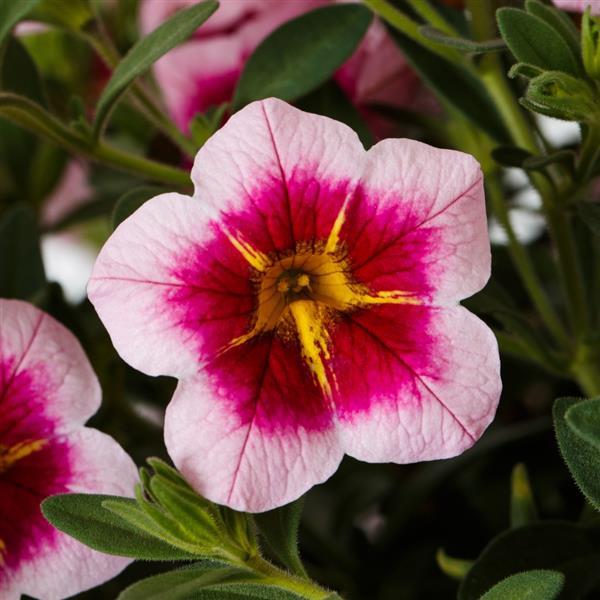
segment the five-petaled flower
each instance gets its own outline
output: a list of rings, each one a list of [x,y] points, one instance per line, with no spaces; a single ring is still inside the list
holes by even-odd
[[[99,554],[53,528],[40,513],[40,502],[50,495],[68,492],[88,492],[131,495],[137,479],[135,465],[113,438],[82,425],[99,407],[101,394],[99,384],[81,347],[73,335],[47,314],[22,301],[0,299],[0,599],[17,600],[24,594],[45,600],[64,598],[99,584],[117,575],[130,560]]]
[[[364,461],[405,463],[454,456],[473,444],[493,418],[501,388],[496,340],[487,326],[456,303],[482,288],[490,274],[490,254],[481,171],[473,158],[457,151],[439,150],[412,140],[385,140],[365,152],[353,131],[341,123],[298,110],[275,98],[251,104],[236,115],[199,150],[193,170],[194,197],[166,193],[151,200],[119,226],[100,253],[87,291],[119,352],[128,363],[150,375],[173,375],[181,380],[166,413],[165,438],[170,455],[189,482],[208,499],[247,511],[262,511],[287,503],[333,474],[345,453]]]

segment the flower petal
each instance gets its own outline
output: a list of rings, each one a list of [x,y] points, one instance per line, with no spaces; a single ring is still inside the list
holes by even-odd
[[[314,485],[327,479],[337,469],[343,453],[338,442],[330,406],[324,402],[320,391],[307,372],[294,342],[285,342],[275,336],[256,338],[242,347],[230,349],[195,378],[181,381],[167,410],[165,426],[165,440],[170,456],[186,478],[197,491],[211,500],[242,511],[260,512],[285,504],[297,498]]]
[[[196,196],[219,213],[220,220],[233,231],[240,231],[251,246],[266,254],[291,250],[300,243],[326,239],[346,198],[354,192],[365,154],[356,134],[347,126],[325,117],[302,112],[279,100],[273,98],[253,103],[231,117],[227,124],[204,145],[197,155],[192,174]]]
[[[198,256],[199,249],[214,235],[200,200],[177,194],[164,194],[150,200],[119,226],[99,253],[88,287],[88,295],[109,332],[114,346],[127,363],[148,374],[181,376],[195,373],[199,363],[197,341],[193,334],[196,318],[201,319],[205,308],[204,297],[208,294],[232,320],[237,310],[237,302],[246,295],[251,303],[250,282],[224,271],[214,274],[203,260],[205,253]],[[226,239],[223,246],[247,273],[247,265]],[[220,320],[226,334],[231,325]],[[213,313],[206,318],[217,318]]]
[[[375,307],[352,315],[340,324],[332,335],[335,350],[334,365],[340,390],[336,399],[342,443],[347,454],[364,461],[407,463],[455,456],[469,447],[478,439],[494,417],[501,389],[497,343],[490,329],[480,320],[462,307],[448,308],[432,308],[421,306],[400,305]]]
[[[358,279],[378,290],[392,289],[417,293],[430,301],[448,303],[470,296],[484,286],[490,274],[490,248],[487,229],[482,177],[478,163],[470,155],[450,150],[440,150],[416,141],[391,139],[380,142],[367,153],[367,161],[357,199],[349,209],[341,236],[347,242],[353,273]]]
[[[9,388],[21,383],[22,375],[26,370],[36,372],[36,387],[43,386],[43,414],[55,423],[55,431],[67,431],[85,422],[100,407],[101,391],[97,379],[77,339],[63,326],[48,315],[26,302],[0,299],[0,410],[3,410],[0,425],[0,435],[19,424],[22,419],[36,409],[29,403],[40,399],[32,398],[17,405],[10,403]]]
[[[0,594],[2,598],[23,594],[48,600],[59,600],[98,585],[115,576],[130,563],[130,559],[102,554],[91,549],[68,536],[53,529],[43,518],[38,508],[33,521],[38,521],[39,534],[32,535],[29,542],[30,553],[4,581],[0,580]],[[137,478],[136,468],[132,460],[112,438],[94,429],[83,428],[67,436],[63,446],[68,449],[70,466],[69,479],[63,491],[121,495],[131,497]],[[18,494],[19,490],[15,488],[12,493]],[[27,525],[35,528],[35,522]]]

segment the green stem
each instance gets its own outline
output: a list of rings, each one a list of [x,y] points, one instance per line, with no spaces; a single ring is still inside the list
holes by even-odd
[[[530,173],[531,181],[540,193],[550,233],[557,250],[560,278],[572,327],[579,336],[585,333],[588,321],[588,308],[585,299],[585,287],[569,218],[558,204],[555,191],[549,181],[542,174]],[[541,151],[526,117],[519,105],[505,76],[499,58],[493,54],[487,54],[479,63],[479,72],[516,144],[536,155]],[[473,33],[477,39],[488,39],[496,35],[493,7],[490,0],[467,0],[467,7],[470,12]]]
[[[544,291],[528,252],[518,239],[510,222],[508,210],[501,185],[496,176],[488,176],[487,183],[489,196],[494,214],[505,231],[508,239],[508,248],[512,259],[526,290],[543,321],[555,337],[563,344],[568,344],[568,337],[560,320]]]
[[[454,27],[443,17],[437,9],[432,6],[428,0],[409,0],[413,10],[427,22],[441,31],[451,36],[456,36],[458,33]]]
[[[263,575],[265,582],[273,584],[297,594],[308,600],[328,600],[341,599],[339,595],[323,588],[317,584],[307,579],[303,579],[296,577],[272,564],[259,556],[252,556],[245,562],[245,566],[249,567]]]
[[[462,54],[458,51],[437,44],[423,37],[419,32],[420,25],[390,3],[386,0],[362,0],[365,5],[371,9],[374,13],[393,27],[414,41],[427,48],[433,52],[455,63],[461,63],[463,60]]]
[[[131,93],[145,116],[156,128],[168,137],[187,155],[193,158],[197,152],[197,148],[193,141],[181,132],[155,103],[140,82],[134,82],[131,87]],[[113,70],[122,59],[110,40],[106,35],[103,27],[99,25],[96,29],[90,30],[82,34],[84,38],[94,49],[108,67]]]
[[[600,161],[600,125],[588,124],[584,136],[578,168],[577,178],[579,182],[585,184],[593,177],[594,173],[598,166]]]

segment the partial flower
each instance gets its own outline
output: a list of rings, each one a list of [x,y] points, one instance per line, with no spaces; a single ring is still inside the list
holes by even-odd
[[[281,24],[309,10],[331,3],[327,0],[287,0],[283,2],[268,0],[222,0],[219,10],[203,25],[194,38],[173,50],[155,64],[155,74],[171,115],[181,129],[186,130],[194,115],[231,99],[238,79],[247,60],[259,43]],[[385,103],[396,107],[435,110],[434,103],[380,21],[375,21],[354,54],[338,71],[336,79],[344,91],[355,105],[367,111],[366,116],[376,132],[383,134],[386,130],[385,120],[366,108],[369,103]],[[170,3],[159,0],[144,0],[141,5],[140,20],[142,32],[148,33],[179,8],[192,4],[193,0],[176,0]]]
[[[600,4],[599,0],[554,0],[554,4],[560,8],[569,11],[584,12],[586,8],[590,7],[592,14],[600,14]]]
[[[475,160],[464,153],[436,149],[416,141],[389,139],[365,152],[353,130],[329,118],[304,113],[275,98],[253,103],[235,115],[199,150],[193,170],[194,197],[166,193],[151,200],[119,226],[101,251],[87,290],[119,353],[129,364],[150,375],[173,375],[181,380],[166,413],[165,438],[169,454],[189,482],[205,497],[240,510],[261,512],[291,501],[333,474],[345,453],[363,461],[407,463],[454,456],[473,445],[493,418],[501,389],[497,344],[489,328],[457,303],[482,288],[490,274],[490,254],[481,171]]]
[[[81,347],[73,335],[51,317],[29,304],[21,301],[0,299],[0,597],[4,600],[18,600],[23,593],[43,600],[59,600],[95,586],[115,576],[128,564],[129,560],[97,553],[53,528],[41,515],[40,504],[49,495],[70,492],[104,493],[131,496],[136,480],[135,465],[118,444],[110,437],[94,429],[83,427],[84,422],[99,408],[101,395],[97,379]]]

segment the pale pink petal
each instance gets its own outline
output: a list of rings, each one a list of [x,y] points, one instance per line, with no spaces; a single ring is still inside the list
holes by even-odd
[[[599,15],[600,13],[600,2],[597,0],[554,0],[555,5],[565,10],[570,11],[584,12],[588,6],[591,10],[592,14]]]
[[[413,140],[390,140],[379,142],[367,154],[361,185],[362,202],[349,217],[341,236],[347,240],[354,274],[376,289],[399,289],[427,296],[435,303],[451,303],[469,296],[481,289],[489,278],[491,258],[487,228],[482,174],[478,162],[469,155],[451,150],[441,150]],[[422,289],[401,289],[405,285],[412,285],[405,277],[419,274],[412,268],[404,273],[409,258],[412,264],[416,261],[426,280]]]
[[[65,328],[51,317],[28,303],[16,300],[0,300],[0,358],[2,362],[0,370],[0,389],[8,388],[22,371],[36,371],[40,376],[40,383],[44,388],[44,413],[55,422],[58,431],[67,431],[83,423],[99,409],[101,398],[101,390],[96,377],[77,339]],[[5,421],[14,417],[4,414]]]
[[[325,406],[309,408],[316,400],[314,393],[308,400],[304,416],[300,411],[312,382],[302,377],[303,365],[295,368],[298,357],[280,352],[262,369],[264,377],[247,380],[239,374],[235,383],[224,379],[226,372],[200,373],[197,378],[181,381],[167,411],[165,425],[165,440],[171,458],[193,487],[208,499],[242,511],[262,512],[293,501],[313,486],[326,480],[336,471],[343,455],[333,423]],[[257,360],[251,351],[244,359],[250,362]],[[305,388],[293,386],[299,376]],[[231,362],[231,368],[236,370],[236,364]],[[243,363],[237,362],[238,370]]]
[[[148,374],[181,376],[194,374],[199,366],[196,344],[188,330],[180,325],[186,318],[168,298],[180,291],[187,291],[187,286],[178,275],[178,269],[186,269],[186,261],[194,260],[194,248],[205,243],[213,234],[201,200],[173,193],[160,195],[147,202],[117,228],[100,252],[88,286],[88,295],[109,332],[114,346],[127,363]]]
[[[229,228],[239,229],[249,243],[259,250],[269,252],[292,248],[299,242],[313,240],[315,234],[327,234],[347,197],[353,194],[364,160],[364,151],[355,132],[345,125],[328,118],[303,112],[277,99],[271,98],[250,105],[233,116],[224,127],[205,144],[197,155],[192,173],[196,196],[206,205],[211,206]],[[249,223],[249,219],[262,221],[262,225]],[[312,227],[313,219],[320,219],[322,223]]]
[[[45,600],[59,600],[96,586],[114,577],[130,563],[131,559],[107,555],[93,550],[62,533],[57,533],[49,539],[38,536],[34,558],[23,562],[7,581],[0,584],[0,597],[4,598],[5,588],[8,595],[16,591]],[[94,429],[83,428],[67,436],[65,441],[69,448],[71,467],[66,492],[110,494],[131,497],[137,480],[137,473],[134,463],[118,444],[110,437]]]
[[[497,342],[490,329],[480,320],[462,307],[436,308],[399,306],[371,310],[352,316],[335,331],[335,367],[340,387],[337,405],[342,446],[347,454],[364,461],[406,463],[451,457],[459,454],[474,444],[494,417],[501,390]]]

